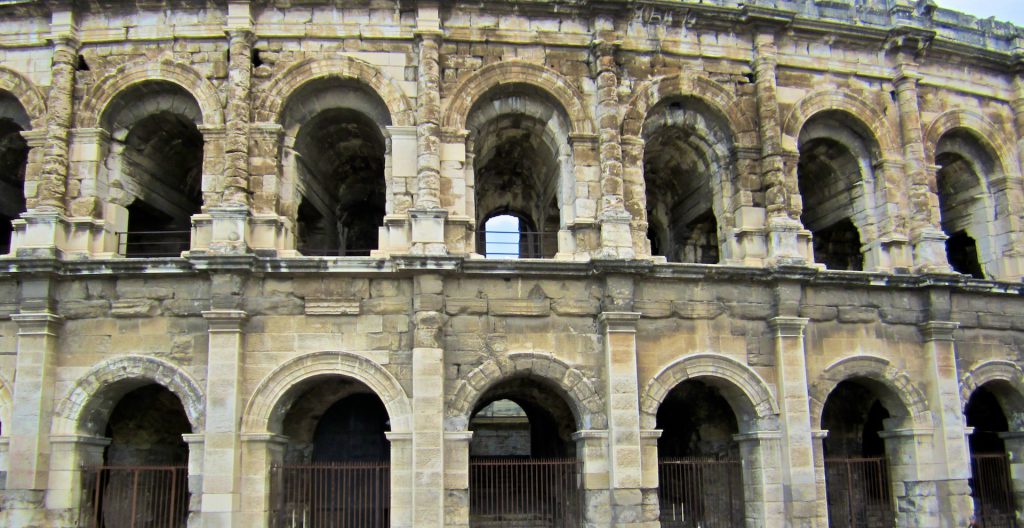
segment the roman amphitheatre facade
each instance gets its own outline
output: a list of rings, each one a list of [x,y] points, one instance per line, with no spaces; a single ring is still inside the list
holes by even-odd
[[[3,0],[0,4],[0,206],[8,252],[0,262],[0,522],[13,527],[442,527],[909,527],[1018,526],[1024,513],[1024,28],[944,10],[928,0],[480,1],[444,0]]]

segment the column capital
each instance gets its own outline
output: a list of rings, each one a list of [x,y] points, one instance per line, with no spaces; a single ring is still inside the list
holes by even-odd
[[[803,337],[805,329],[809,321],[809,318],[784,316],[778,316],[768,319],[769,326],[773,329],[777,337]]]
[[[598,318],[602,331],[607,332],[634,333],[636,332],[637,323],[641,316],[640,312],[601,312]]]
[[[49,435],[50,442],[56,444],[65,444],[88,445],[100,447],[104,447],[109,446],[111,442],[111,438],[98,436],[75,434],[64,434],[62,435]]]
[[[16,313],[11,315],[11,320],[18,324],[18,335],[34,335],[53,334],[59,326],[63,325],[64,319],[62,316],[49,312],[28,312],[26,313]]]
[[[201,312],[203,317],[207,320],[210,333],[221,332],[240,332],[242,323],[246,320],[248,316],[246,312],[241,310],[210,310]]]
[[[753,432],[735,434],[732,436],[733,440],[739,443],[750,442],[759,442],[769,440],[778,440],[782,438],[782,432],[777,430],[770,430],[766,431],[751,431]]]
[[[465,431],[453,431],[445,432],[443,436],[445,441],[464,442],[468,442],[472,439],[474,432],[470,430]]]
[[[288,437],[286,436],[272,433],[243,433],[239,435],[242,442],[271,444],[283,446],[288,444]],[[182,435],[185,436],[201,436],[205,437],[205,435]],[[187,438],[186,442],[191,442]],[[205,441],[204,437],[201,441]]]
[[[581,430],[571,434],[571,439],[575,441],[600,440],[606,440],[608,437],[608,430]]]
[[[954,341],[953,333],[959,326],[959,322],[945,321],[929,321],[919,325],[919,329],[923,337],[926,342],[939,341],[945,341],[950,342]]]

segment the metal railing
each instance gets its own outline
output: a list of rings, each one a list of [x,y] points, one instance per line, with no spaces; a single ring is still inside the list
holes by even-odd
[[[187,524],[189,500],[187,467],[181,466],[102,466],[85,469],[83,477],[83,499],[81,503],[81,525],[88,528],[183,528]]]
[[[191,239],[191,231],[126,231],[117,233],[118,254],[131,258],[178,257],[181,253],[190,249]]]
[[[704,457],[685,457],[681,458],[662,458],[658,460],[660,519],[661,526],[665,528],[726,528],[744,525],[744,502],[741,461],[731,459],[721,460]]]
[[[470,507],[470,527],[519,526],[533,528],[560,528],[577,527],[582,525],[583,494],[581,484],[581,464],[574,458],[471,458],[469,465]]]
[[[887,462],[884,457],[866,458],[829,458],[825,460],[825,472],[828,506],[829,526],[833,528],[890,528],[895,526],[896,513],[892,496],[892,491]]]
[[[1009,459],[1006,453],[992,453],[990,454],[975,454],[971,455],[972,471],[972,478],[970,482],[975,505],[975,515],[978,522],[983,528],[1016,528],[1016,511],[1009,463]]]
[[[373,461],[290,465],[274,465],[271,469],[271,503],[270,528],[384,528],[390,525],[390,463]]]
[[[517,231],[476,231],[476,251],[490,258],[504,258],[508,259],[527,258],[552,258],[558,250],[557,232]]]

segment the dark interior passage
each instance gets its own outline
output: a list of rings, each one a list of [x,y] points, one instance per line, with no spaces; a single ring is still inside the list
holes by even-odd
[[[885,429],[885,422],[891,415],[871,387],[854,380],[847,380],[838,384],[827,398],[822,413],[822,427],[828,432],[823,444],[825,460],[825,473],[830,527],[878,526],[883,527],[894,526],[895,512],[884,439],[879,433]]]
[[[970,482],[976,517],[983,527],[1010,528],[1016,526],[1016,505],[1010,468],[1010,460],[1002,434],[1009,432],[1009,424],[1001,402],[989,386],[998,389],[997,383],[977,388],[970,397],[965,409],[967,426],[973,428],[969,441],[972,475]]]
[[[660,522],[662,526],[684,528],[741,526],[744,521],[745,505],[739,445],[733,437],[739,432],[736,414],[718,388],[698,380],[687,380],[671,390],[659,408],[657,415],[657,428],[663,431],[658,441]]]
[[[24,191],[25,173],[29,149],[27,143],[21,135],[22,127],[11,119],[0,119],[0,251],[5,251],[9,248],[12,234],[11,222],[19,217],[26,207]]]

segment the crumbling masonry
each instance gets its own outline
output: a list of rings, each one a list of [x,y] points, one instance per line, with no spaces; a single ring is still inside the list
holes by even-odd
[[[847,527],[861,514],[874,526],[963,528],[974,514],[991,527],[1024,513],[1024,28],[947,11],[926,0],[487,1],[437,0],[9,0],[0,2],[0,211],[10,247],[0,266],[0,523],[13,527],[127,526],[158,510],[111,498],[132,480],[97,475],[130,467],[180,468],[180,491],[135,495],[172,501],[169,525],[197,527],[332,526],[308,516],[354,510],[343,499],[291,499],[284,473],[309,463],[377,463],[385,475],[369,527],[679,527],[717,515],[748,527]],[[567,473],[555,518],[527,488],[504,490],[527,499],[512,518],[484,500],[496,493],[474,477],[486,455],[521,464],[558,460]],[[493,259],[498,236],[484,226],[498,216],[513,218],[512,258]],[[671,464],[725,468],[699,485],[668,476]],[[850,469],[872,465],[878,486],[863,491]],[[1002,472],[986,492],[978,468],[988,459]]]

